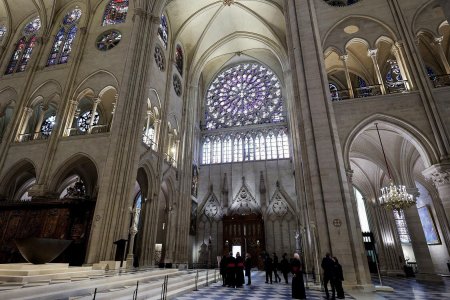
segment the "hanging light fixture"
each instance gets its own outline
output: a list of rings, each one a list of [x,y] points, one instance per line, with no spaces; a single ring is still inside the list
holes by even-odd
[[[379,198],[380,204],[387,209],[392,210],[397,210],[400,214],[400,211],[406,209],[415,205],[416,201],[413,196],[408,193],[404,185],[395,185],[393,181],[388,163],[381,138],[377,123],[375,123],[376,128],[381,147],[389,177],[389,186],[381,188],[381,195]]]

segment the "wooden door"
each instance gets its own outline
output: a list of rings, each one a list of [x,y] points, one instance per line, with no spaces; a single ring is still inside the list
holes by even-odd
[[[261,255],[264,253],[265,247],[264,223],[261,215],[250,215],[226,216],[223,219],[223,236],[224,254],[231,251],[233,246],[242,246],[242,251],[241,255],[245,257],[245,253],[250,253],[254,266],[260,269],[262,268],[262,259]]]

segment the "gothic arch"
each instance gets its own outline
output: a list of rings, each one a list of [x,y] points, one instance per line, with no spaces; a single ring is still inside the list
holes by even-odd
[[[416,128],[405,121],[388,115],[380,114],[376,114],[367,118],[354,127],[350,132],[344,143],[344,157],[346,169],[350,169],[350,150],[353,143],[359,135],[376,122],[382,123],[391,128],[401,136],[413,144],[424,161],[425,166],[428,167],[439,161],[439,157],[434,147],[427,137]]]
[[[19,189],[29,180],[33,178],[37,178],[37,171],[36,164],[31,160],[27,158],[23,158],[17,162],[5,172],[0,180],[0,195],[4,197],[8,200],[15,200],[16,194]]]
[[[104,88],[109,86],[114,87],[118,92],[119,88],[119,83],[117,79],[114,74],[108,71],[104,70],[99,70],[94,72],[87,76],[82,80],[80,82],[75,89],[74,96],[79,95],[83,91],[89,89],[93,91],[94,95],[99,95]]]
[[[56,193],[60,193],[61,186],[68,176],[78,175],[83,182],[85,186],[86,190],[86,195],[94,199],[97,195],[97,190],[99,174],[97,165],[95,162],[95,160],[88,155],[84,153],[77,153],[68,159],[58,166],[50,177],[49,188],[50,191]]]

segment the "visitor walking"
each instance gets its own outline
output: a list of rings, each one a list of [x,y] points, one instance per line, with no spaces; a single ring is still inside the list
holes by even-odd
[[[331,299],[335,299],[335,293],[334,276],[335,278],[334,271],[334,261],[331,257],[330,253],[326,253],[326,255],[323,259],[321,265],[322,268],[324,273],[323,280],[324,287],[326,295],[326,299],[330,299],[330,298],[328,287],[328,283],[330,283],[332,291],[332,297]]]
[[[336,295],[338,299],[345,299],[344,291],[342,285],[342,281],[344,281],[343,274],[342,266],[339,263],[338,259],[335,257],[333,257],[334,263],[334,283],[336,291]]]
[[[252,266],[251,255],[248,253],[246,253],[246,258],[244,263],[245,267],[245,276],[249,277],[248,278],[247,285],[251,285],[251,270]]]
[[[287,259],[287,253],[285,253],[282,255],[282,259],[280,263],[280,269],[282,273],[286,284],[288,284],[288,274],[290,271],[290,267],[289,262]]]
[[[275,281],[276,283],[279,282],[281,283],[281,279],[279,275],[278,274],[279,262],[278,257],[275,252],[274,254],[273,252],[273,270],[275,278]]]
[[[306,299],[306,294],[303,277],[303,272],[299,254],[298,253],[294,253],[294,257],[292,260],[291,265],[293,277],[292,282],[292,298],[295,299]]]
[[[269,279],[270,280],[270,284],[272,284],[272,279],[273,265],[273,261],[269,254],[267,254],[265,255],[264,266],[266,274],[266,279],[265,283],[269,283]]]

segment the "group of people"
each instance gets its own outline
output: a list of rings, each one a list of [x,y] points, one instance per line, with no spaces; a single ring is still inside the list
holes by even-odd
[[[339,263],[338,259],[336,257],[332,257],[329,252],[325,256],[322,261],[321,266],[324,272],[324,276],[323,281],[326,295],[326,299],[330,299],[330,296],[328,288],[328,282],[331,285],[332,295],[331,299],[345,299],[344,291],[342,285],[342,281],[344,281],[342,267]]]
[[[303,270],[299,255],[295,252],[293,258],[288,262],[287,253],[284,253],[280,262],[275,252],[272,257],[268,254],[263,256],[264,262],[264,267],[266,274],[266,283],[272,284],[273,280],[273,275],[275,275],[275,283],[282,282],[281,278],[278,274],[278,271],[282,272],[285,283],[288,284],[288,274],[292,272],[292,299],[306,299],[306,295],[303,277]],[[220,274],[222,275],[223,285],[228,287],[237,288],[243,287],[245,280],[244,274],[248,278],[247,285],[251,285],[251,275],[252,261],[249,253],[246,254],[245,260],[241,257],[239,252],[237,252],[235,257],[230,253],[222,257],[220,264]]]
[[[250,255],[248,252],[245,259],[245,261],[238,251],[235,258],[231,252],[224,256],[220,262],[220,273],[222,277],[223,285],[221,286],[226,286],[234,288],[239,288],[243,286],[245,282],[244,275],[245,270],[245,276],[249,277],[247,285],[251,285],[251,272],[250,272],[252,265]]]

